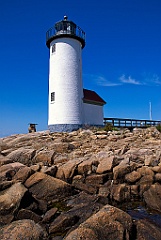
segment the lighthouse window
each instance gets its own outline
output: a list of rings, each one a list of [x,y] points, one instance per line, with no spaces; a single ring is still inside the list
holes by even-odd
[[[53,44],[52,47],[52,52],[53,54],[56,50],[56,44]]]
[[[55,100],[55,92],[52,92],[51,95],[51,102],[54,102]]]

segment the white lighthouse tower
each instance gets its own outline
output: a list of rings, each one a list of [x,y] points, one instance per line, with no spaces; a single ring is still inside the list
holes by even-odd
[[[50,49],[49,72],[49,92],[48,115],[48,126],[51,132],[58,131],[71,131],[78,128],[82,126],[83,116],[83,102],[82,69],[82,50],[85,45],[85,35],[84,31],[80,28],[73,22],[68,20],[66,15],[63,20],[56,23],[55,26],[48,30],[46,36],[46,46]]]
[[[92,126],[103,126],[103,106],[106,102],[95,92],[87,89],[83,89],[82,78],[82,50],[85,46],[85,32],[73,22],[68,20],[67,16],[64,16],[64,19],[58,22],[51,28],[47,31],[46,38],[46,46],[50,49],[49,72],[49,91],[48,114],[48,127],[51,132],[57,132],[70,131],[75,130],[85,125]]]

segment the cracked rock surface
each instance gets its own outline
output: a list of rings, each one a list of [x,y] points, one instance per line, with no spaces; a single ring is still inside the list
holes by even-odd
[[[144,204],[144,207],[156,211],[161,215],[161,134],[154,126],[146,129],[134,129],[132,133],[127,129],[107,132],[96,129],[89,130],[80,130],[67,133],[51,133],[48,131],[14,135],[0,139],[0,239],[65,239],[69,240],[78,239],[109,240],[118,239],[130,240],[139,239],[161,239],[161,226],[150,220],[142,218],[138,219],[129,214],[123,206],[132,206],[136,204]]]

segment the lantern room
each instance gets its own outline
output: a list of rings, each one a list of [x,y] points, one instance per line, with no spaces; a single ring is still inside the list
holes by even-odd
[[[82,48],[86,47],[85,46],[85,32],[78,26],[72,21],[69,21],[67,16],[64,16],[64,19],[58,22],[52,27],[47,31],[46,36],[46,44],[49,49],[50,47],[50,43],[55,39],[62,37],[67,37],[76,39],[81,42]]]

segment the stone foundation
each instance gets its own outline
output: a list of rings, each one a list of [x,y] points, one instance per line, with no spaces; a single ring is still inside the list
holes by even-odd
[[[48,130],[49,128],[50,132],[71,132],[79,129],[80,128],[87,129],[91,127],[103,127],[103,125],[95,125],[79,124],[54,124],[52,125],[48,125]]]
[[[49,128],[50,132],[70,132],[76,130],[77,130],[82,127],[82,125],[76,124],[55,124],[53,125],[48,125],[48,130]]]

